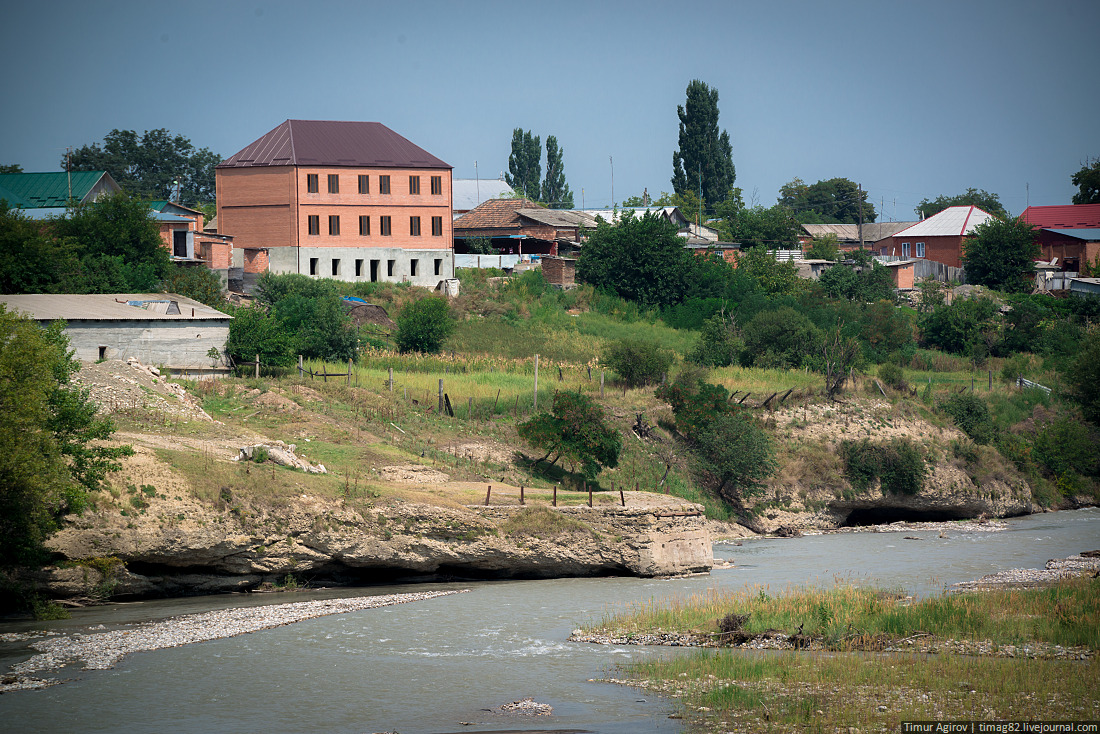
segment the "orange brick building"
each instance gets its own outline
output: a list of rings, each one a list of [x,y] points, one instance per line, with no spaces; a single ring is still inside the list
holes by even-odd
[[[951,267],[962,267],[961,255],[964,241],[978,225],[992,218],[990,214],[974,206],[953,206],[875,243],[880,255],[892,255],[907,258],[926,259],[936,261]]]
[[[453,277],[452,167],[380,123],[288,120],[217,166],[218,232],[234,236],[234,266],[243,269],[245,283],[263,268],[279,273],[295,273],[353,281],[405,281],[434,288],[442,279]]]
[[[203,230],[203,213],[169,201],[152,201],[151,206],[160,230],[161,237],[174,262],[182,266],[204,266],[214,271],[222,281],[223,285],[228,285],[234,239],[230,236]]]

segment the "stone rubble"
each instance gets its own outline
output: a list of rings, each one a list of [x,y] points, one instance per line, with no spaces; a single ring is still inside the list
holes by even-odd
[[[314,465],[299,457],[295,454],[296,444],[287,444],[281,441],[268,441],[270,442],[248,445],[240,448],[238,456],[232,460],[237,461],[253,461],[258,450],[263,449],[267,454],[267,460],[279,465],[301,470],[313,474],[328,474],[327,470],[323,464]]]
[[[1043,569],[1012,569],[984,576],[976,581],[960,582],[950,587],[954,591],[967,591],[1010,588],[1023,588],[1053,583],[1063,578],[1086,574],[1095,576],[1100,573],[1100,558],[1076,555],[1063,559],[1053,559],[1048,561]]]
[[[59,669],[69,664],[79,662],[87,670],[110,669],[127,654],[225,638],[286,625],[312,618],[404,603],[428,600],[469,590],[409,593],[300,602],[263,606],[235,608],[181,616],[93,634],[75,633],[32,642],[30,646],[40,653],[12,667],[12,674],[0,677],[0,692],[25,688],[37,688],[55,684],[62,681],[36,679],[30,674]]]
[[[510,714],[528,716],[545,716],[552,715],[554,709],[548,704],[535,702],[532,697],[527,697],[522,700],[504,704],[498,707],[489,710],[496,713]]]

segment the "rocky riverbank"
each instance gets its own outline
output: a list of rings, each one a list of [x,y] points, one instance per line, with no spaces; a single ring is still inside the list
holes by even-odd
[[[84,670],[99,670],[111,668],[126,655],[136,652],[155,650],[240,635],[290,624],[318,617],[431,599],[464,592],[464,590],[425,592],[311,601],[237,608],[187,615],[125,627],[111,631],[56,635],[35,639],[29,645],[39,653],[13,667],[11,673],[0,676],[0,692],[14,690],[48,687],[65,681],[38,677],[41,673],[58,670],[70,664],[81,664]]]

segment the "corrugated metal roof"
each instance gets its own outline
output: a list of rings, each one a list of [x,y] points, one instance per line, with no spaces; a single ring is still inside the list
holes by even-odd
[[[64,217],[69,211],[67,207],[50,207],[48,208],[38,208],[28,209],[21,211],[22,215],[29,219],[36,220],[42,220],[53,217]],[[149,215],[154,221],[174,223],[184,223],[191,224],[192,220],[189,218],[150,209]]]
[[[1096,204],[1074,205],[1030,206],[1020,215],[1024,220],[1045,229],[1067,229],[1096,228],[1100,227],[1100,203]]]
[[[1100,241],[1100,228],[1083,228],[1079,229],[1071,228],[1062,229],[1044,228],[1047,230],[1063,236],[1067,236],[1087,241]]]
[[[851,242],[858,243],[860,239],[859,224],[802,224],[803,229],[812,237],[823,237],[829,234],[834,234],[840,242]],[[872,243],[890,236],[919,222],[878,222],[863,224],[863,242]]]
[[[974,206],[952,206],[928,218],[894,234],[893,237],[907,237],[956,236],[972,234],[975,227],[993,218],[990,214]]]
[[[298,120],[288,120],[218,165],[219,168],[270,166],[335,166],[413,168],[452,168],[444,162],[380,123],[373,122]]]
[[[580,227],[595,228],[597,224],[596,220],[583,212],[570,210],[558,210],[539,208],[526,208],[515,210],[522,216],[545,225],[557,227]]]
[[[10,205],[25,208],[63,207],[67,205],[69,198],[69,178],[71,174],[72,197],[79,201],[84,199],[103,178],[107,177],[117,191],[118,187],[105,171],[75,171],[70,174],[63,172],[47,172],[0,174],[0,197],[8,200]]]
[[[474,179],[452,179],[452,190],[453,210],[462,212],[472,210],[483,202],[491,199],[508,198],[514,195],[514,191],[503,180],[495,179],[482,180]]]
[[[1,295],[0,300],[10,312],[21,312],[36,320],[45,321],[96,321],[100,320],[119,321],[124,320],[155,321],[230,320],[230,316],[197,301],[174,294],[93,294],[89,295],[55,294]],[[175,302],[178,306],[179,313],[157,313],[170,308],[170,302]],[[139,302],[148,304],[149,308],[142,308],[129,302]]]

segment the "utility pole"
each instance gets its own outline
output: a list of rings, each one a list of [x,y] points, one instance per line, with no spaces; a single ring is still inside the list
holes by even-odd
[[[861,183],[858,186],[858,192],[857,204],[859,208],[859,229],[860,249],[864,249],[863,224],[863,195]]]
[[[67,201],[71,201],[72,197],[71,174],[71,147],[67,147],[66,152],[66,167],[68,187],[68,196]]]
[[[480,203],[479,179],[478,170],[478,164],[476,159],[474,163],[475,167],[475,183],[477,202],[478,206]]]
[[[614,187],[614,176],[613,161],[613,157],[609,155],[609,159],[611,172],[611,208],[614,209],[615,208]]]
[[[699,170],[699,205],[697,217],[697,236],[701,236],[701,214],[703,199],[702,172],[701,174],[701,163],[700,161],[698,172]]]

